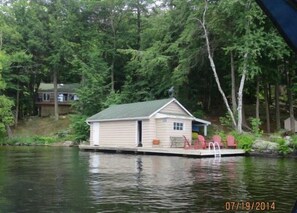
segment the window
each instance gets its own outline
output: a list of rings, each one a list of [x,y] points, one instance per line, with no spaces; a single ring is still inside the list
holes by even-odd
[[[173,125],[173,129],[176,130],[183,130],[183,123],[178,122],[174,122]]]
[[[50,101],[50,94],[48,93],[43,93],[43,101]]]
[[[75,100],[73,101],[78,100],[78,96],[75,94],[71,94],[73,93],[69,94],[69,98],[67,99],[71,100]]]

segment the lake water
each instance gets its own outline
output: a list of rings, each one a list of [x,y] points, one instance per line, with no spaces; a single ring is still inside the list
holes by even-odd
[[[290,212],[297,198],[297,160],[291,159],[272,159],[248,157],[227,157],[220,160],[211,158],[206,159],[160,156],[140,155],[109,154],[94,152],[82,152],[75,148],[47,147],[0,147],[0,212],[226,212],[226,208],[232,209],[231,202],[244,202],[246,206],[248,202],[263,202],[272,209],[263,212]],[[235,212],[248,212],[239,210]]]

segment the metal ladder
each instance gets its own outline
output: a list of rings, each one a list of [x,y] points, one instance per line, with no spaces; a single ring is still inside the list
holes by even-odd
[[[221,157],[221,152],[220,147],[218,142],[210,142],[209,145],[209,150],[211,150],[211,146],[213,148],[214,156],[215,158],[220,157]]]

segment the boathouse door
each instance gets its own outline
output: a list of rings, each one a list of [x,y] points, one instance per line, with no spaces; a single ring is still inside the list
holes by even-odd
[[[142,147],[142,121],[137,121],[137,147]]]
[[[99,146],[99,123],[93,123],[93,145],[95,146]]]

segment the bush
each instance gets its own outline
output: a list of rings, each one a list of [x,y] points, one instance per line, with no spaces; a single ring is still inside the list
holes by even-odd
[[[203,117],[204,117],[204,113],[203,110],[199,109],[194,112],[193,113],[194,116],[198,118]]]
[[[255,139],[255,137],[253,135],[249,134],[240,134],[236,132],[232,132],[233,137],[234,136],[239,148],[243,149],[248,152],[251,151],[253,143],[254,143]]]
[[[277,143],[279,144],[278,148],[278,152],[283,155],[285,155],[291,153],[293,151],[292,148],[289,147],[289,143],[287,143],[287,141],[283,138],[279,138],[278,140],[277,138]]]
[[[262,123],[260,119],[256,118],[252,118],[248,119],[250,120],[252,128],[252,132],[256,137],[260,137],[263,133],[262,129],[261,131],[260,128],[260,127]]]
[[[233,124],[232,119],[229,113],[225,113],[227,114],[223,117],[221,117],[219,118],[221,125],[231,128],[233,128]]]
[[[34,135],[33,140],[36,144],[43,144],[45,145],[50,144],[56,142],[57,142],[57,138],[53,137],[43,136],[35,136]]]
[[[291,137],[292,141],[291,140],[292,147],[296,152],[297,148],[297,135],[295,135]]]
[[[45,145],[50,144],[58,141],[56,137],[37,136],[31,136],[33,137],[17,137],[7,138],[3,140],[0,141],[0,142],[3,146],[5,144],[12,145]]]
[[[196,132],[192,132],[192,140],[197,140],[198,138],[198,133]]]
[[[71,127],[73,133],[74,139],[76,142],[85,141],[89,138],[90,129],[89,126],[86,122],[87,116],[83,115],[75,115],[71,116],[71,121],[72,123],[70,127]]]

